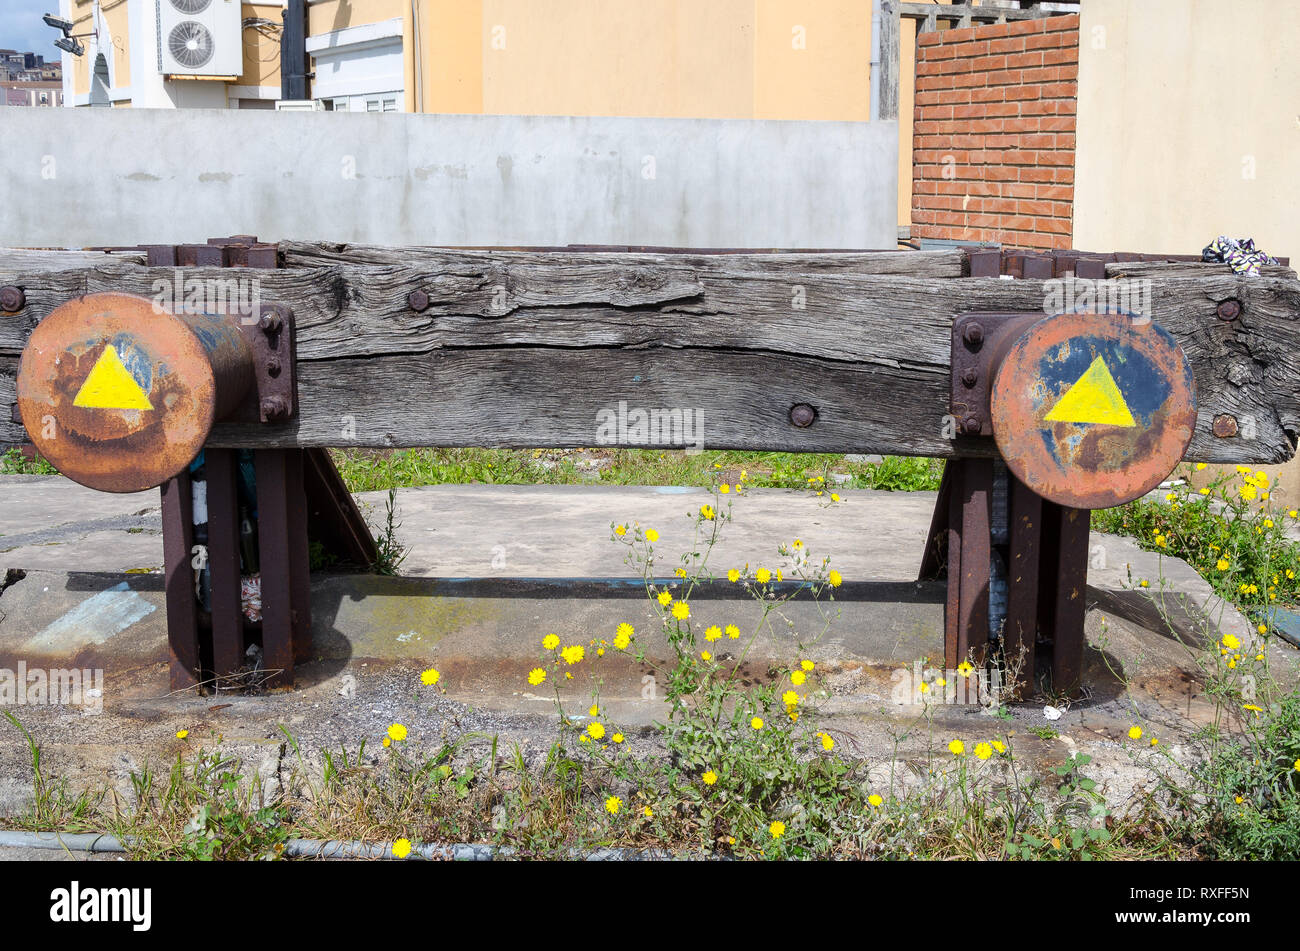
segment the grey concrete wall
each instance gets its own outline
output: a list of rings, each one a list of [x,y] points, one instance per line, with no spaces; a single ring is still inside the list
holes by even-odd
[[[896,239],[897,123],[315,113],[190,110],[0,109],[0,246],[68,246],[191,242],[234,233],[252,233],[267,241],[289,238],[401,244],[495,245],[630,244],[713,247],[894,248]]]

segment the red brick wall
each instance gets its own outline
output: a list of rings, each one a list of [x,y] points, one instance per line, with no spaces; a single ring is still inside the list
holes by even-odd
[[[914,114],[912,236],[994,242],[1023,248],[1067,248],[1071,246],[1078,55],[1078,14],[921,34],[918,39]]]

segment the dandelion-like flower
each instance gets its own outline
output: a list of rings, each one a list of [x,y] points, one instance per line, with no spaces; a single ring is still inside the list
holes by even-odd
[[[708,770],[703,774],[702,779],[706,785],[711,786],[717,782],[718,776],[713,770]]]
[[[734,583],[738,582],[740,577],[740,573],[738,569],[732,568],[727,573],[728,582]]]
[[[842,575],[837,571],[832,569],[828,574],[828,580],[832,587],[839,587],[842,583]]]
[[[1007,749],[1006,745],[1000,740],[994,740],[991,744],[995,751],[999,754],[1004,754]]]
[[[656,597],[659,604],[666,607],[672,602],[672,596],[670,592],[665,590],[658,593]]]
[[[190,732],[186,729],[182,729],[176,732],[176,737],[183,740],[187,738]]]
[[[652,529],[647,529],[645,532],[646,539],[652,543],[658,540],[659,536],[656,530]]]
[[[784,835],[786,830],[785,824],[778,820],[772,822],[769,827],[770,836],[774,839],[778,839]]]
[[[1230,650],[1235,650],[1239,648],[1241,644],[1240,640],[1235,636],[1231,634],[1225,634],[1222,639],[1223,645]]]
[[[537,686],[544,682],[546,678],[546,672],[541,668],[533,668],[528,675],[528,681],[530,685]]]
[[[622,799],[617,796],[609,796],[605,802],[605,807],[608,812],[613,815],[617,815],[622,805]]]
[[[707,628],[705,632],[705,637],[706,641],[711,642],[715,641],[721,638],[722,632],[718,626],[714,625]]]
[[[962,755],[965,751],[964,743],[961,740],[957,739],[950,742],[948,748],[953,755]]]
[[[560,640],[558,636],[554,634],[548,634],[543,640],[542,644],[545,650],[553,650],[559,647],[560,643]]]
[[[835,744],[833,739],[829,734],[823,733],[820,736],[822,746],[825,751],[829,751],[833,750]]]
[[[440,679],[441,675],[439,671],[433,668],[429,668],[421,673],[421,681],[423,685],[430,686],[435,685]]]
[[[396,858],[403,859],[407,858],[410,854],[412,849],[410,841],[404,838],[394,841],[391,848],[393,854]]]
[[[981,760],[986,760],[992,756],[993,752],[992,746],[986,742],[979,742],[974,749],[975,755]]]
[[[811,660],[803,659],[800,663],[801,668],[806,672],[810,672],[814,669],[815,665]]]
[[[673,617],[678,620],[687,620],[690,616],[689,603],[682,601],[678,601],[673,604],[671,611]]]
[[[600,722],[593,722],[587,726],[587,733],[594,739],[598,740],[603,738],[606,732],[605,728]]]
[[[739,627],[733,624],[728,624],[725,629],[725,633],[729,639],[738,639],[740,635]]]
[[[1128,735],[1132,740],[1140,739],[1143,731],[1139,726],[1135,725],[1128,730]]]
[[[621,537],[625,536],[627,529],[625,525],[617,525],[614,529],[615,534]]]
[[[765,568],[761,568],[757,570],[755,577],[760,584],[767,584],[771,579],[771,572]]]
[[[801,670],[796,670],[791,672],[790,678],[793,685],[798,686],[803,685],[806,679],[806,674]]]
[[[387,734],[393,741],[400,742],[406,740],[408,735],[407,727],[399,723],[392,723],[388,729]]]
[[[757,731],[762,729],[764,725],[764,721],[759,717],[755,717],[750,721],[751,728]]]
[[[619,650],[624,650],[629,646],[630,640],[634,632],[634,628],[626,622],[619,625],[616,631],[613,643],[615,648]]]

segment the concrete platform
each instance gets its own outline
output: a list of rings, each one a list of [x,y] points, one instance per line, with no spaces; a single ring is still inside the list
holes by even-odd
[[[269,694],[169,695],[162,575],[137,570],[162,563],[156,493],[114,497],[84,490],[56,477],[1,477],[0,549],[0,582],[16,568],[0,597],[0,666],[102,668],[104,681],[101,710],[27,706],[15,712],[45,745],[50,766],[119,784],[147,758],[172,758],[186,746],[174,733],[188,728],[191,742],[220,742],[271,777],[286,765],[282,724],[309,750],[375,740],[397,719],[428,744],[469,729],[542,750],[555,735],[553,696],[527,686],[526,671],[539,662],[541,637],[556,632],[567,644],[609,639],[624,620],[646,637],[646,664],[614,652],[582,666],[566,693],[579,717],[598,678],[607,713],[632,737],[650,737],[649,724],[666,716],[659,663],[669,656],[641,581],[623,560],[627,549],[609,539],[609,524],[638,522],[659,532],[660,576],[669,582],[681,552],[694,550],[692,513],[707,499],[703,490],[590,486],[562,487],[446,486],[398,492],[399,539],[411,548],[400,578],[322,573],[313,578],[314,660],[300,668],[294,690]],[[734,517],[709,562],[717,576],[745,564],[778,567],[777,545],[800,537],[816,562],[826,555],[846,579],[828,604],[795,599],[773,614],[742,658],[740,642],[719,641],[714,653],[737,660],[745,677],[765,677],[769,666],[808,656],[819,664],[821,713],[861,756],[888,756],[893,728],[918,716],[921,708],[896,696],[899,676],[920,660],[941,661],[943,584],[914,581],[935,493],[850,492],[833,507],[805,493],[756,489],[731,503]],[[1086,696],[1052,724],[1064,737],[1125,767],[1120,738],[1134,718],[1187,731],[1210,715],[1190,647],[1230,631],[1247,640],[1251,626],[1182,561],[1141,551],[1126,538],[1092,535],[1088,592]],[[700,586],[690,597],[694,619],[753,630],[763,609],[725,579]],[[0,813],[30,796],[30,772],[21,740],[0,728]],[[936,728],[973,736],[992,728],[978,708],[951,706],[934,711]],[[998,730],[1044,724],[1041,702],[1014,706]],[[418,672],[431,665],[442,670],[444,694],[417,693]],[[1275,674],[1296,677],[1296,651],[1272,647]],[[361,497],[374,522],[382,520],[384,492]],[[1042,743],[1044,763],[1058,761],[1064,746]]]

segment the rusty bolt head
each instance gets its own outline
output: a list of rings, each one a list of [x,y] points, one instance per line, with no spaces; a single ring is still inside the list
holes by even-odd
[[[1215,436],[1221,438],[1228,438],[1237,435],[1238,431],[1238,424],[1236,418],[1230,415],[1224,414],[1216,417],[1213,422],[1213,431]]]
[[[424,290],[414,290],[408,294],[407,301],[409,308],[417,312],[422,312],[428,308],[430,304],[429,296]]]
[[[984,329],[980,323],[972,322],[966,325],[963,331],[963,339],[967,345],[973,348],[978,349],[982,344],[984,340]]]
[[[272,395],[262,399],[260,404],[261,412],[268,421],[277,421],[285,419],[289,414],[289,406],[283,397],[276,395]]]
[[[964,370],[961,379],[963,384],[968,388],[972,388],[977,384],[979,377],[978,371],[974,367],[969,367]]]
[[[812,425],[816,419],[817,414],[815,409],[811,405],[804,403],[793,405],[789,412],[789,418],[791,423],[798,428],[806,428]]]
[[[22,288],[15,286],[4,286],[0,291],[0,310],[12,313],[21,310],[25,305],[25,294]]]
[[[1239,316],[1241,309],[1240,302],[1234,298],[1230,298],[1219,302],[1216,309],[1218,317],[1223,320],[1228,321],[1234,320]]]
[[[282,364],[280,358],[277,354],[269,354],[265,363],[265,369],[268,375],[272,377],[277,377],[280,373],[282,369]]]
[[[258,324],[263,331],[268,334],[273,334],[279,332],[282,328],[283,322],[280,314],[273,310],[264,312],[260,317]]]
[[[962,430],[967,435],[979,435],[982,423],[979,417],[973,414],[964,418],[962,422]]]

